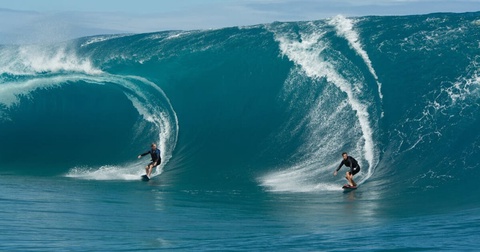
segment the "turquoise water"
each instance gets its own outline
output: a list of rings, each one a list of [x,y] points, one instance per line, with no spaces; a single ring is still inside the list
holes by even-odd
[[[415,250],[476,250],[478,246],[480,200],[475,193],[475,179],[479,174],[480,135],[478,129],[480,94],[479,59],[480,13],[394,17],[335,18],[308,22],[277,23],[203,31],[169,31],[146,34],[94,36],[52,45],[0,45],[0,193],[1,251],[89,250],[93,251],[176,250],[298,250],[302,251]],[[344,167],[336,178],[332,173],[340,162],[343,150],[357,159],[363,170],[355,177],[360,188],[347,194],[342,191]],[[139,181],[148,158],[138,160],[136,156],[148,149],[150,142],[156,142],[162,151],[162,163],[150,182]]]
[[[254,250],[271,251],[275,250],[330,251],[388,250],[425,251],[451,250],[460,251],[474,251],[478,245],[478,208],[429,209],[425,206],[416,206],[424,211],[405,213],[404,206],[393,197],[380,201],[374,200],[376,188],[365,185],[356,191],[346,194],[341,192],[303,193],[267,193],[261,190],[207,190],[178,188],[162,177],[147,183],[136,181],[109,181],[81,180],[62,178],[3,176],[1,190],[2,207],[1,232],[2,250],[9,251],[93,251],[220,250]],[[392,209],[383,210],[381,204],[391,204]]]

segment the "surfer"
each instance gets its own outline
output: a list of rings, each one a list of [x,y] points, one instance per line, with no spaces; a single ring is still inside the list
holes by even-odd
[[[357,162],[353,157],[349,156],[348,156],[346,152],[342,153],[343,160],[335,171],[333,176],[336,176],[338,172],[343,165],[350,167],[350,171],[346,171],[346,177],[345,177],[348,181],[349,185],[352,187],[356,187],[357,185],[353,180],[353,176],[359,172],[360,171],[360,167]]]
[[[138,158],[139,159],[144,156],[148,154],[152,155],[151,156],[151,162],[147,165],[145,169],[146,171],[146,175],[149,179],[150,178],[153,168],[159,165],[161,162],[160,150],[157,147],[155,143],[152,143],[151,145],[151,149],[148,151],[144,153],[139,155]]]

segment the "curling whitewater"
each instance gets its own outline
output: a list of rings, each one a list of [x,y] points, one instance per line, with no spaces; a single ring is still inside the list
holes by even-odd
[[[162,90],[152,82],[138,76],[112,75],[92,67],[90,62],[85,59],[80,60],[71,52],[66,55],[65,48],[53,46],[38,47],[34,50],[29,46],[25,48],[9,48],[5,54],[19,54],[18,61],[6,67],[2,84],[0,88],[2,111],[2,121],[5,127],[4,133],[18,135],[20,139],[5,138],[12,141],[12,147],[19,144],[27,144],[28,139],[21,139],[23,135],[30,136],[29,132],[22,134],[22,130],[32,131],[28,128],[14,128],[17,120],[37,126],[34,129],[44,135],[34,135],[38,142],[28,142],[32,149],[48,141],[50,149],[38,154],[37,165],[27,161],[29,168],[20,166],[31,171],[37,169],[34,174],[41,173],[38,169],[52,169],[52,162],[48,157],[55,158],[54,163],[61,166],[72,165],[72,155],[74,161],[79,162],[78,155],[85,156],[94,155],[93,150],[104,152],[96,147],[95,139],[104,144],[109,144],[106,140],[111,138],[110,143],[120,143],[114,139],[119,137],[117,130],[109,130],[105,124],[112,124],[116,128],[133,127],[123,139],[133,141],[140,139],[142,134],[147,135],[151,141],[156,141],[164,151],[162,157],[167,163],[175,146],[178,135],[178,123],[175,112]],[[90,160],[80,166],[74,165],[65,176],[75,178],[106,180],[116,179],[137,180],[141,172],[138,168],[140,161],[111,165],[98,163],[99,161]],[[97,102],[105,98],[109,103],[107,109],[86,105],[90,101]],[[106,112],[129,120],[102,119],[94,116],[103,116]],[[130,143],[120,141],[124,147],[117,155],[131,152]],[[77,135],[74,142],[66,142],[60,138],[64,135]],[[53,120],[52,124],[21,118],[40,118]],[[84,101],[77,97],[92,91],[96,93]],[[136,120],[132,122],[132,117],[127,115],[129,110],[136,110]],[[117,99],[121,96],[112,96],[106,93],[120,93],[127,102]],[[58,157],[66,147],[72,150],[64,156]],[[154,175],[161,174],[163,166],[160,166]],[[125,160],[121,155],[112,160]],[[44,64],[49,57],[53,57],[48,64]],[[34,53],[27,57],[25,51],[32,52]],[[8,114],[12,110],[19,111],[18,113]],[[111,109],[121,109],[113,114]],[[90,152],[84,150],[90,145]],[[44,170],[45,174],[51,174],[48,170]],[[65,125],[68,127],[60,127],[56,125]],[[97,110],[105,110],[98,114]],[[119,123],[123,126],[115,125]]]

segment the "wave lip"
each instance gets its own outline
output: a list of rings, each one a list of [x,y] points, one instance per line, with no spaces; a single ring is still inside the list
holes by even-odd
[[[53,46],[31,45],[24,45],[20,46],[16,46],[6,47],[0,50],[0,74],[8,74],[20,76],[28,75],[30,76],[40,74],[49,73],[70,72],[83,73],[91,75],[101,74],[103,71],[93,66],[93,65],[89,58],[82,58],[78,56],[74,49],[71,49],[66,46]]]

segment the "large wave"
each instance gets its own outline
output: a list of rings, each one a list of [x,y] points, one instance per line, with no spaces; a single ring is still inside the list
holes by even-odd
[[[346,151],[360,162],[362,170],[357,177],[361,184],[375,181],[377,185],[428,191],[460,185],[474,187],[468,177],[478,174],[478,162],[470,161],[480,154],[480,136],[477,129],[479,110],[479,13],[467,13],[398,17],[372,17],[348,18],[341,16],[319,21],[281,23],[203,31],[170,31],[146,34],[99,36],[84,38],[53,46],[4,46],[0,48],[1,66],[0,99],[3,137],[14,134],[16,139],[1,143],[2,167],[18,164],[12,154],[20,146],[13,144],[23,137],[19,128],[28,128],[19,118],[28,117],[42,119],[51,108],[25,114],[23,107],[38,108],[35,102],[50,94],[72,98],[76,95],[69,87],[92,90],[86,98],[119,94],[103,104],[106,114],[115,114],[110,120],[118,119],[108,133],[96,132],[79,143],[76,153],[82,160],[61,159],[58,163],[65,169],[60,174],[75,177],[109,179],[135,179],[142,172],[143,163],[134,158],[151,141],[159,142],[169,179],[178,185],[237,186],[260,185],[269,191],[313,191],[336,190],[344,178],[331,175],[341,160],[341,152]],[[92,148],[119,139],[117,152],[106,157],[90,158]],[[64,109],[75,112],[80,108],[92,109],[86,114],[95,114],[93,109],[81,102]],[[90,129],[101,129],[103,125],[90,118],[82,122],[95,125]],[[65,132],[75,131],[82,134],[82,128],[65,128]],[[44,128],[37,134],[54,135]],[[54,157],[46,150],[41,150],[43,156]],[[120,107],[125,113],[116,114]],[[111,109],[105,104],[115,104]]]

